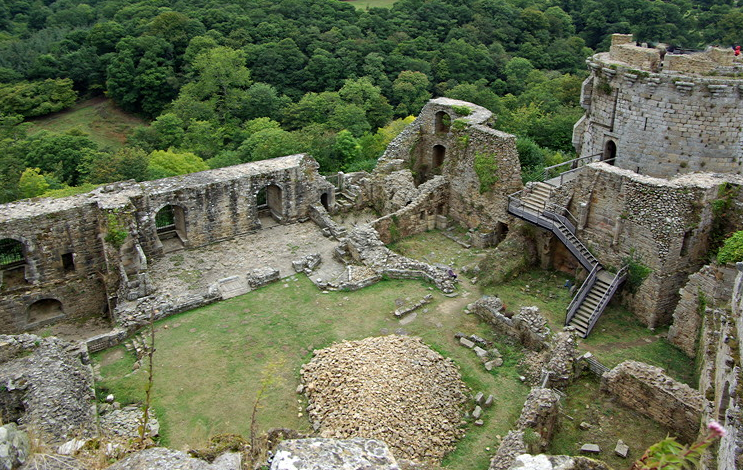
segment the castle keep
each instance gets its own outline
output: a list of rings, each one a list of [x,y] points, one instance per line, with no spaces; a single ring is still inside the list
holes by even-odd
[[[620,167],[651,176],[666,177],[694,171],[733,173],[740,174],[743,154],[743,79],[738,78],[743,71],[743,61],[729,50],[712,48],[704,52],[685,54],[668,53],[663,49],[636,46],[631,36],[614,34],[610,52],[597,54],[588,60],[590,76],[583,82],[581,102],[587,113],[574,127],[573,141],[579,156],[596,156]]]

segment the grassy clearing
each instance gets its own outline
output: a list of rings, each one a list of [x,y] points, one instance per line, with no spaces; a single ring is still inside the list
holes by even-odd
[[[617,469],[629,467],[632,461],[642,456],[645,449],[666,437],[666,430],[650,419],[614,403],[599,391],[599,381],[589,377],[578,380],[566,390],[567,396],[563,404],[565,413],[560,416],[557,429],[547,453],[555,454],[580,455],[579,448],[586,443],[599,444],[601,452],[597,457]],[[614,450],[618,439],[622,440],[631,448],[628,460],[615,455]],[[592,428],[582,431],[578,425],[583,422],[590,424]],[[571,420],[564,415],[570,416]]]
[[[517,362],[522,356],[521,350],[495,334],[473,316],[463,315],[463,308],[481,296],[480,289],[464,279],[456,298],[448,298],[418,281],[384,281],[358,292],[319,292],[306,277],[297,275],[243,296],[171,317],[156,324],[157,343],[154,404],[161,421],[164,443],[174,447],[201,446],[212,434],[229,432],[249,436],[249,417],[257,394],[264,382],[268,388],[258,412],[259,430],[282,426],[307,431],[311,428],[303,411],[307,403],[295,393],[301,365],[311,359],[312,351],[340,341],[398,332],[421,336],[428,345],[458,363],[464,380],[472,391],[496,395],[496,404],[484,413],[484,427],[469,426],[465,437],[443,463],[449,469],[486,468],[500,437],[513,427],[529,389],[518,380]],[[624,440],[636,451],[665,436],[662,430],[642,433],[638,429],[656,429],[643,418],[608,402],[598,394],[597,383],[583,380],[572,386],[566,408],[576,421],[564,420],[551,451],[574,454],[588,435],[604,449],[613,450],[617,437]],[[580,345],[610,367],[626,359],[636,359],[670,369],[672,376],[683,377],[688,360],[662,339],[652,335],[626,310],[611,304],[589,339]],[[509,284],[485,289],[485,293],[500,296],[514,313],[521,306],[538,305],[554,330],[560,331],[570,296],[562,273],[535,269],[514,279]],[[99,394],[115,393],[119,402],[141,402],[146,378],[144,371],[130,373],[134,359],[121,346],[95,355],[104,379],[99,385]],[[483,253],[463,249],[434,230],[399,242],[390,247],[410,257],[460,268],[476,261]],[[456,331],[492,339],[504,357],[504,366],[488,374],[471,351],[460,346],[453,336]],[[431,292],[435,300],[410,323],[403,325],[392,317],[397,301],[414,302]],[[598,424],[607,442],[576,427],[582,421]],[[610,450],[601,455],[611,462]],[[644,433],[643,440],[632,440]]]
[[[434,291],[434,301],[409,324],[403,325],[392,317],[396,299],[413,303],[432,291],[427,284],[414,281],[385,281],[361,291],[320,293],[305,276],[294,276],[251,293],[166,319],[156,324],[157,345],[154,396],[155,409],[161,421],[165,444],[178,448],[203,444],[211,434],[227,432],[249,435],[249,417],[258,391],[264,383],[269,384],[258,414],[258,428],[287,427],[308,431],[310,427],[303,409],[307,402],[294,393],[299,381],[299,367],[311,358],[312,350],[325,347],[337,341],[401,332],[422,337],[426,343],[458,364],[465,382],[474,391],[497,396],[495,405],[484,414],[485,426],[471,426],[455,451],[446,460],[447,467],[454,469],[485,468],[497,445],[496,435],[504,435],[515,423],[528,390],[518,379],[516,364],[521,355],[520,349],[498,341],[475,317],[462,314],[463,306],[477,298],[462,288],[460,297],[451,299]],[[100,395],[113,391],[122,402],[142,401],[146,372],[130,373],[134,358],[120,347],[96,355],[104,380],[98,384]],[[488,373],[472,351],[459,345],[453,335],[459,331],[494,339],[504,358],[504,367]],[[436,246],[451,244],[455,253],[458,246],[439,235]]]
[[[55,132],[65,132],[72,129],[79,129],[85,133],[102,148],[117,150],[124,145],[126,138],[133,128],[146,123],[139,118],[124,112],[115,106],[112,101],[102,98],[94,98],[79,103],[67,110],[39,118],[31,121],[34,125],[30,130],[30,134],[43,130]]]
[[[372,8],[391,8],[396,1],[397,0],[345,0],[349,3],[355,6],[356,9],[361,10],[366,10]]]

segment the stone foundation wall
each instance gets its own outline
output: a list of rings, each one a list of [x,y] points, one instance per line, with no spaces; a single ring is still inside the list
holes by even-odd
[[[696,347],[700,334],[706,307],[721,306],[727,304],[731,298],[733,286],[737,272],[733,266],[706,265],[698,272],[689,276],[687,284],[680,290],[680,299],[673,313],[673,322],[668,333],[668,340],[682,350],[690,357],[696,357],[697,353]]]
[[[625,361],[602,376],[602,389],[617,399],[619,403],[643,414],[671,429],[684,442],[693,442],[699,432],[703,409],[708,405],[701,393],[665,375],[662,369],[635,361]]]

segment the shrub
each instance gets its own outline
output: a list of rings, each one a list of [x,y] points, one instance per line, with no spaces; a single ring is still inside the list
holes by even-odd
[[[498,166],[496,157],[493,153],[475,153],[474,164],[474,169],[480,182],[479,192],[482,194],[490,190],[495,183],[499,181],[498,172],[499,167]]]
[[[451,109],[459,115],[465,116],[469,115],[473,112],[472,111],[469,107],[465,106],[461,106],[455,105]]]
[[[629,292],[634,294],[647,277],[652,273],[652,269],[643,264],[638,256],[631,250],[630,256],[624,259],[624,263],[628,265],[628,272],[626,282]]]
[[[743,261],[743,231],[736,232],[726,240],[717,255],[717,262],[721,264],[732,263]]]

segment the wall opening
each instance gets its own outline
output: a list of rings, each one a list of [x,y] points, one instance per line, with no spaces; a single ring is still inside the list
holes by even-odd
[[[14,239],[6,238],[0,240],[0,280],[3,286],[10,288],[21,285],[26,284],[25,273],[26,262],[25,255],[25,247],[23,243]]]
[[[28,307],[27,314],[27,324],[34,324],[58,317],[64,314],[61,301],[54,299],[42,299],[35,302]]]
[[[726,415],[730,402],[730,386],[729,381],[726,381],[722,390],[722,394],[718,408],[718,413],[717,420],[722,423],[726,422],[725,421]]]
[[[61,255],[62,267],[65,272],[74,272],[75,270],[74,260],[74,256],[72,252],[68,253],[64,253]]]
[[[259,217],[264,218],[264,219],[269,217],[278,222],[283,221],[283,212],[282,191],[280,187],[274,184],[270,184],[260,189],[256,194],[256,203]]]
[[[320,198],[320,202],[327,212],[328,211],[330,210],[329,205],[329,198],[328,193],[322,193],[321,197]]]
[[[686,256],[688,253],[692,234],[692,230],[690,230],[685,232],[682,242],[680,254],[682,256]]]
[[[185,215],[182,207],[174,205],[166,205],[158,211],[155,217],[155,221],[158,237],[163,247],[163,252],[166,253],[185,248],[184,247],[186,236]]]
[[[448,133],[450,128],[451,122],[451,117],[445,111],[440,111],[435,114],[435,133]]]
[[[444,161],[446,150],[444,146],[440,145],[436,145],[433,147],[432,164],[432,169],[434,173],[439,174]]]
[[[614,165],[617,151],[617,147],[615,142],[611,140],[606,142],[602,156],[601,161],[604,161],[609,164]]]

